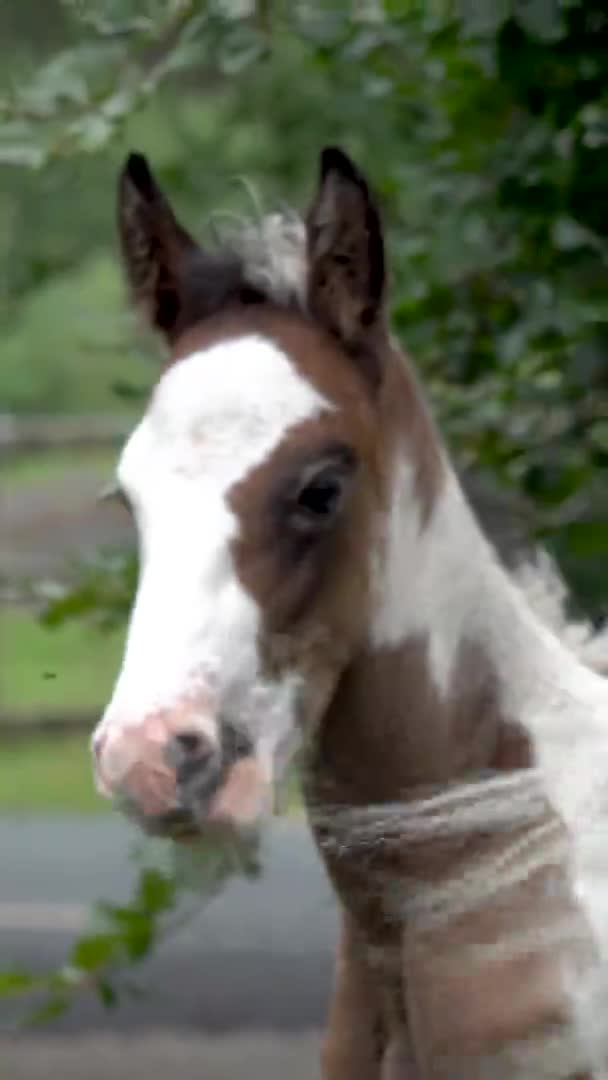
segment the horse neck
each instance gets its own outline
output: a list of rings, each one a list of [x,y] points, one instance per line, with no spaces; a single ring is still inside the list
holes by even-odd
[[[418,462],[410,433],[396,443],[386,530],[377,559],[373,615],[367,643],[343,677],[323,725],[318,758],[333,797],[356,804],[403,798],[410,790],[439,785],[482,772],[526,767],[537,761],[556,777],[571,752],[573,735],[592,730],[607,702],[606,682],[587,670],[535,616],[520,591],[506,574],[474,518],[444,451],[437,440],[435,457],[441,461],[441,480],[427,505],[421,497],[420,464],[430,461],[429,440],[436,440],[430,419],[418,419]]]
[[[315,833],[339,896],[364,930],[369,955],[383,972],[405,971],[417,1054],[434,1054],[433,1031],[449,1057],[449,1076],[471,1074],[450,1066],[469,1036],[488,1052],[487,1075],[539,1075],[554,1055],[555,1029],[561,1022],[554,1076],[587,1075],[588,1055],[604,1053],[602,1020],[606,990],[608,885],[603,846],[589,822],[587,801],[590,788],[602,791],[607,770],[608,683],[582,665],[536,617],[481,532],[442,450],[442,477],[431,499],[421,500],[421,475],[411,439],[405,433],[395,455],[386,532],[377,552],[373,615],[366,644],[343,676],[313,749],[306,793]],[[511,1045],[530,1049],[518,1070],[510,1059]],[[472,817],[466,780],[480,779]],[[480,964],[478,942],[498,942]],[[458,1013],[458,986],[473,1008]],[[453,979],[456,970],[466,973],[461,984]],[[433,461],[427,444],[422,460]]]

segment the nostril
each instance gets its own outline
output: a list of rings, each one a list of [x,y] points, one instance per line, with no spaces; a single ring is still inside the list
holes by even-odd
[[[204,768],[215,757],[216,749],[212,741],[203,734],[195,731],[181,731],[173,734],[168,743],[165,754],[167,763],[178,770],[185,769],[189,767]]]
[[[201,734],[194,732],[183,732],[175,735],[175,741],[180,750],[188,757],[204,757],[211,753],[212,749],[208,741],[203,739]]]
[[[215,743],[204,734],[191,730],[173,733],[164,754],[166,761],[175,770],[179,799],[186,803],[195,795],[199,798],[213,789],[219,781],[221,773],[221,756]]]

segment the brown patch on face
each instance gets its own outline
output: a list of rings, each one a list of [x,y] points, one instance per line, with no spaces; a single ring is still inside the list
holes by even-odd
[[[336,407],[333,411],[294,426],[273,454],[232,490],[229,501],[239,521],[239,535],[233,547],[237,572],[244,586],[260,606],[264,619],[261,646],[269,669],[274,672],[294,664],[303,675],[318,671],[341,670],[363,635],[368,610],[369,576],[368,567],[373,525],[386,500],[381,444],[374,409],[362,379],[348,368],[348,360],[335,347],[333,356],[323,335],[305,323],[303,330],[278,323],[272,338],[291,358],[299,346],[296,363],[321,393]],[[300,535],[289,526],[282,503],[282,493],[296,483],[308,465],[342,451],[353,457],[352,475],[348,476],[345,504],[334,525],[315,536]]]
[[[381,390],[373,392],[360,366],[332,335],[306,318],[264,304],[254,308],[232,308],[183,335],[177,343],[171,362],[230,338],[257,333],[276,344],[289,358],[298,372],[334,406],[332,411],[294,426],[269,459],[244,478],[231,492],[230,503],[239,520],[239,535],[234,547],[235,567],[243,585],[260,606],[264,617],[261,646],[270,673],[292,666],[316,683],[331,686],[363,641],[370,605],[369,560],[389,504],[393,463],[398,454],[410,455],[416,474],[416,488],[423,517],[428,516],[440,489],[443,472],[440,448],[417,382],[403,359],[378,330],[374,338],[385,376]],[[277,495],[305,465],[335,447],[349,448],[357,462],[348,503],[336,525],[315,544],[295,543],[283,526],[277,508]]]

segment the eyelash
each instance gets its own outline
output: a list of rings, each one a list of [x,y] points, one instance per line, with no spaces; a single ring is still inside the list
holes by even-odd
[[[100,493],[98,497],[99,501],[118,502],[131,516],[133,512],[132,507],[126,494],[117,481],[109,483]]]

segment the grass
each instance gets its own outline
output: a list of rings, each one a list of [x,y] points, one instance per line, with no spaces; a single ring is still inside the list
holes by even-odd
[[[5,742],[0,747],[0,813],[72,813],[85,814],[107,812],[110,805],[95,792],[87,735],[51,735],[37,736],[9,743]]]
[[[94,710],[102,706],[110,694],[120,664],[124,633],[103,634],[78,622],[67,623],[54,629],[43,628],[31,612],[8,606],[1,613],[0,631],[2,642],[2,673],[0,687],[0,704],[8,714],[46,712],[60,715],[65,712]]]
[[[47,713],[59,716],[71,712],[100,710],[108,699],[120,663],[123,634],[104,635],[75,622],[50,630],[40,625],[34,615],[21,609],[8,607],[2,613],[2,656],[3,662],[0,706],[12,716],[36,714]],[[0,743],[0,813],[98,813],[108,811],[109,804],[98,796],[94,788],[87,734],[36,734]],[[294,816],[301,812],[301,803],[295,774],[289,778],[282,800],[284,814]]]
[[[81,413],[129,411],[130,406],[114,393],[113,386],[124,379],[137,385],[148,385],[154,369],[132,345],[131,320],[126,315],[125,293],[118,261],[112,252],[98,249],[66,271],[49,276],[24,297],[14,319],[6,325],[0,343],[0,399],[9,412],[77,411]]]
[[[8,606],[1,616],[2,648],[2,681],[0,685],[1,709],[13,717],[34,715],[47,713],[61,717],[68,713],[100,710],[108,698],[119,666],[122,649],[122,634],[104,635],[75,622],[50,630],[40,625],[33,613]],[[55,813],[60,812],[91,813],[107,811],[109,805],[97,795],[93,783],[87,734],[36,734],[0,743],[0,813]]]

